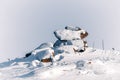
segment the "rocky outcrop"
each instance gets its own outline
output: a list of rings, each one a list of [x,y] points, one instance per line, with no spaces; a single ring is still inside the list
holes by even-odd
[[[78,52],[84,52],[87,46],[87,42],[83,39],[86,38],[88,36],[88,32],[87,32],[84,30],[78,27],[74,27],[76,28],[67,26],[66,25],[65,29],[58,30],[54,31],[54,34],[57,39],[55,43],[54,44],[52,43],[43,43],[39,46],[33,50],[29,53],[28,52],[25,56],[25,58],[29,57],[33,57],[33,59],[43,62],[52,62],[54,56],[58,54],[66,52],[64,53],[70,53],[72,52],[70,51],[74,51],[72,53]],[[68,46],[65,46],[66,45]]]

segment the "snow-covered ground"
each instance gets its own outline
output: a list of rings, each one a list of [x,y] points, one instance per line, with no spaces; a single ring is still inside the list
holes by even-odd
[[[56,55],[55,58],[57,60],[52,63],[37,63],[32,57],[24,58],[20,58],[6,62],[2,63],[0,63],[0,80],[120,80],[120,53],[117,51],[105,51],[97,49],[89,48],[84,52],[82,53],[77,53],[73,52],[72,47],[74,46],[69,46],[62,46],[58,48],[55,49],[58,50],[67,50],[63,52]],[[34,63],[38,66],[34,66],[33,64]]]
[[[44,43],[29,53],[23,58],[17,58],[13,60],[11,60],[7,62],[0,63],[0,80],[120,80],[120,53],[119,51],[111,50],[105,51],[107,50],[102,50],[89,47],[86,47],[83,39],[80,39],[80,35],[84,35],[77,32],[79,30],[75,31],[78,28],[70,28],[69,26],[69,30],[66,30],[66,28],[62,30],[57,30],[59,31],[55,33],[56,38],[58,39],[54,44],[50,43]],[[52,57],[53,61],[53,62],[44,63],[40,61],[44,59],[47,59],[51,60],[50,57]],[[78,49],[81,48],[85,48],[83,51],[85,52],[77,52],[79,51],[75,49],[73,49],[77,47]],[[88,36],[85,33],[84,37],[85,36],[84,38]],[[75,35],[71,36],[73,33],[74,31],[74,34]],[[79,31],[81,30],[80,28]]]

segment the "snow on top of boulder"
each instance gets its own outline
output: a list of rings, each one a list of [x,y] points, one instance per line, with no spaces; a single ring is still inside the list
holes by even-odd
[[[54,33],[55,37],[59,40],[72,40],[81,39],[80,34],[81,36],[81,33],[85,34],[86,32],[86,31],[78,27],[71,27],[67,26],[68,27],[64,27],[66,28],[64,29],[54,31]]]
[[[56,30],[54,33],[57,39],[58,38],[60,40],[70,40],[81,39],[80,36],[80,34],[84,32],[85,34],[85,31],[84,30],[76,31],[67,30],[63,29],[65,30]]]

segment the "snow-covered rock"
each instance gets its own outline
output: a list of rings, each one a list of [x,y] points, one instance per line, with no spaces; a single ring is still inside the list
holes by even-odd
[[[56,30],[54,33],[54,34],[58,40],[72,40],[81,39],[80,35],[82,34],[80,33],[84,33],[87,32],[83,30],[75,31],[69,30],[63,29],[65,30]]]
[[[36,51],[34,52],[35,56],[36,59],[39,60],[49,58],[53,57],[54,50],[50,49],[45,49],[47,50]]]

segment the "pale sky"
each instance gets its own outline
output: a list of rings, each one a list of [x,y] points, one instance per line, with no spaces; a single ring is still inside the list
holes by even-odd
[[[110,49],[114,47],[116,50],[120,50],[120,35],[119,37],[120,31],[120,1],[118,0],[0,0],[0,62],[3,61],[7,60],[8,58],[12,59],[16,57],[20,57],[24,56],[25,53],[31,51],[42,43],[47,42],[55,42],[56,39],[53,34],[53,31],[57,29],[62,29],[67,25],[75,26],[79,26],[84,29],[88,31],[89,35],[86,39],[88,41],[88,45],[92,47],[93,42],[95,42],[95,47],[98,48],[102,49],[101,44],[102,40],[104,40],[105,45],[105,49]]]

